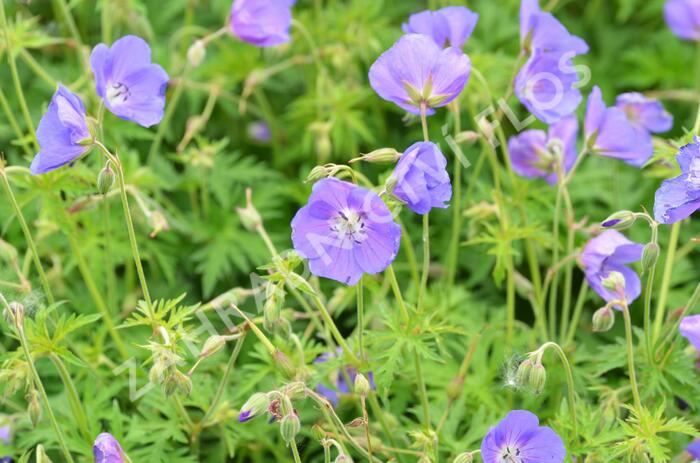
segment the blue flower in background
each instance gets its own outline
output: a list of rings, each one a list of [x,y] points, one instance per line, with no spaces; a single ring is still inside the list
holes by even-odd
[[[431,142],[417,142],[412,145],[401,155],[393,173],[396,183],[392,193],[403,202],[414,212],[418,214],[426,214],[433,208],[447,208],[452,195],[452,189],[450,179],[446,169],[447,161],[437,145]]]
[[[622,234],[615,230],[606,230],[586,244],[581,254],[581,262],[584,268],[585,275],[591,288],[600,296],[608,302],[621,299],[619,295],[603,286],[603,280],[607,278],[611,272],[619,272],[625,279],[625,300],[630,305],[641,293],[641,281],[636,272],[626,265],[641,260],[644,246],[628,239]]]
[[[86,118],[85,108],[81,99],[65,87],[59,84],[45,113],[40,121],[36,134],[40,150],[31,163],[30,170],[33,175],[42,174],[59,168],[74,161],[87,152],[90,148],[84,143],[91,138]]]
[[[642,93],[630,92],[621,94],[617,96],[615,106],[624,111],[632,125],[638,130],[653,133],[660,133],[668,131],[673,127],[673,116],[665,110],[662,103],[658,100],[645,97]]]
[[[261,47],[268,47],[282,44],[290,41],[289,31],[292,19],[291,8],[294,4],[295,0],[235,0],[232,5],[230,16],[230,24],[231,32],[242,41]]]
[[[576,140],[578,131],[578,122],[575,116],[567,116],[550,126],[547,133],[541,130],[527,130],[510,138],[508,142],[508,149],[513,170],[519,174],[529,178],[542,177],[550,184],[555,184],[557,180],[557,164],[561,163],[564,174],[571,169],[577,158]],[[552,149],[556,143],[560,158],[556,157]]]
[[[315,183],[307,204],[298,211],[292,221],[292,240],[295,250],[303,257],[309,260],[310,271],[315,275],[335,280],[350,285],[356,284],[364,273],[375,274],[384,270],[395,258],[398,252],[401,235],[401,228],[394,220],[392,213],[377,194],[367,189],[333,178],[326,178]]]
[[[351,366],[344,366],[333,372],[331,376],[331,385],[319,384],[316,388],[317,392],[326,398],[336,407],[341,396],[351,393],[358,370]],[[331,353],[324,353],[314,360],[314,363],[324,363],[335,359],[342,356],[342,349],[338,348],[335,354]],[[372,390],[376,390],[373,372],[367,372],[367,378]]]
[[[429,37],[419,34],[409,34],[402,37],[373,63],[369,71],[370,85],[381,98],[394,103],[412,114],[420,114],[421,103],[427,106],[426,114],[434,114],[434,108],[445,106],[459,95],[469,79],[471,68],[470,59],[460,50],[453,47],[442,49]]]
[[[700,459],[700,439],[698,439],[689,444],[686,450],[692,457],[696,459]]]
[[[655,195],[654,210],[655,219],[660,223],[669,224],[677,222],[688,217],[700,208],[700,139],[696,136],[693,142],[682,147],[676,157],[678,163],[681,169],[681,174],[676,177],[663,181]]]
[[[512,410],[496,426],[491,428],[483,440],[481,447],[481,455],[484,463],[562,463],[567,455],[562,439],[550,427],[540,426],[538,417],[529,411],[521,410]]]
[[[462,6],[451,6],[435,11],[427,10],[413,14],[409,17],[408,22],[402,25],[403,31],[408,34],[421,34],[432,38],[438,46],[442,47],[449,46],[457,48],[462,48],[471,35],[477,23],[479,15]]]
[[[632,122],[624,111],[618,107],[606,107],[599,87],[595,86],[589,95],[585,120],[585,133],[586,143],[592,147],[594,153],[605,156],[619,159],[635,167],[641,167],[649,160],[653,152],[652,136],[647,132],[638,130],[635,125],[636,122]]]
[[[144,127],[149,127],[160,122],[163,116],[165,101],[165,93],[169,78],[164,69],[159,65],[151,62],[151,49],[143,39],[132,35],[128,35],[118,39],[110,48],[101,43],[95,46],[90,57],[90,61],[96,84],[96,92],[103,100],[106,107],[114,114],[123,119],[135,122]]]
[[[664,7],[664,17],[669,27],[675,35],[682,39],[693,41],[698,41],[700,38],[700,0],[668,0]]]

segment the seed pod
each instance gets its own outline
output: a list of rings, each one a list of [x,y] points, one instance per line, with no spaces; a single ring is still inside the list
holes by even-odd
[[[642,271],[645,273],[649,271],[654,268],[657,262],[659,257],[660,249],[658,244],[654,242],[649,242],[651,243],[646,244],[643,250],[641,262],[642,267]]]
[[[204,59],[206,55],[206,47],[205,43],[201,40],[196,40],[189,48],[187,52],[187,60],[189,65],[193,68],[198,67]]]
[[[53,463],[51,459],[49,458],[44,449],[43,445],[39,444],[36,449],[36,458],[35,462],[38,463]]]
[[[110,190],[114,184],[116,176],[114,171],[112,170],[110,161],[105,166],[99,173],[97,181],[97,189],[98,193],[102,195],[106,195]]]
[[[610,330],[614,324],[615,318],[614,311],[610,307],[606,306],[599,309],[594,313],[592,321],[593,321],[593,331],[598,332],[604,332]]]
[[[529,378],[529,382],[535,394],[539,394],[543,391],[546,381],[547,376],[546,371],[544,367],[541,363],[536,363],[532,368],[530,372]]]
[[[42,408],[39,399],[39,394],[37,390],[32,388],[28,393],[26,397],[28,404],[28,412],[31,422],[34,427],[41,421],[42,413]]]
[[[521,362],[516,372],[515,379],[517,386],[523,386],[529,383],[530,374],[532,370],[533,365],[532,360],[528,358]]]
[[[293,411],[292,413],[285,415],[280,422],[280,432],[282,437],[284,441],[288,444],[294,440],[300,430],[300,420]]]
[[[217,335],[213,335],[208,338],[205,342],[201,351],[199,355],[200,358],[208,357],[213,355],[219,351],[226,345],[227,339],[225,336]]]
[[[355,378],[354,383],[355,392],[361,396],[365,396],[365,397],[369,394],[371,390],[371,386],[368,380],[362,373],[358,373]]]

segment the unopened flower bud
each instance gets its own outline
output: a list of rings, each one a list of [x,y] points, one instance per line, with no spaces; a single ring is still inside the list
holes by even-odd
[[[148,217],[148,222],[152,229],[151,233],[148,235],[152,238],[155,238],[160,232],[169,230],[170,226],[168,221],[164,214],[158,210],[154,210]]]
[[[266,330],[272,332],[274,330],[281,318],[281,302],[277,296],[273,294],[266,299],[263,309],[263,325]]]
[[[372,163],[388,163],[397,161],[401,155],[396,149],[392,148],[380,148],[369,153],[365,153],[356,158],[349,160],[350,163],[361,161]]]
[[[176,393],[187,396],[192,392],[192,383],[189,377],[174,367],[169,374],[168,374],[163,382],[164,391],[167,396],[170,396]]]
[[[293,411],[292,413],[285,415],[280,422],[280,432],[283,439],[286,443],[292,442],[300,431],[300,420]]]
[[[43,445],[39,444],[36,449],[36,456],[35,463],[53,463],[51,459],[49,458],[44,449]]]
[[[103,169],[99,172],[97,182],[97,189],[98,193],[102,195],[106,195],[110,190],[114,184],[116,176],[115,173],[111,167],[111,163],[109,161]]]
[[[460,144],[464,143],[471,144],[475,142],[479,139],[479,133],[472,131],[466,131],[458,133],[455,137],[455,141]]]
[[[270,401],[267,394],[263,393],[255,393],[245,402],[241,408],[238,418],[239,422],[245,422],[266,411],[270,403]]]
[[[28,412],[31,422],[34,427],[41,421],[42,413],[42,409],[41,404],[39,400],[39,392],[35,389],[31,389],[28,393],[26,397],[28,404]]]
[[[592,321],[593,321],[593,331],[598,332],[604,332],[610,330],[614,324],[615,318],[614,311],[610,307],[606,306],[599,309],[594,313]]]
[[[366,396],[370,393],[371,389],[370,383],[366,377],[361,373],[358,373],[355,378],[354,383],[355,392],[362,396]]]
[[[334,463],[351,463],[352,461],[352,459],[347,455],[343,453],[340,453],[336,458],[334,461]]]
[[[619,211],[611,215],[600,224],[605,228],[617,230],[622,230],[631,227],[635,223],[636,219],[636,214],[632,212],[627,210],[622,210],[624,211]]]
[[[528,358],[521,362],[516,372],[515,379],[517,385],[522,386],[528,384],[533,364],[532,360]]]
[[[312,427],[312,436],[316,439],[320,441],[326,438],[326,434],[322,427],[315,423]]]
[[[328,160],[332,152],[332,143],[330,137],[328,133],[323,132],[318,134],[316,139],[315,146],[317,156],[320,162],[324,162]]]
[[[453,463],[472,463],[474,460],[473,456],[471,452],[465,452],[456,456],[454,460],[453,459]]]
[[[194,68],[198,67],[204,59],[206,55],[206,47],[205,43],[201,40],[196,40],[189,48],[187,52],[187,60],[189,65]]]
[[[254,206],[252,202],[252,189],[248,188],[246,190],[246,206],[243,208],[237,207],[236,210],[241,220],[241,222],[246,229],[250,231],[255,231],[262,225],[262,219],[256,208]]]
[[[642,267],[642,271],[645,273],[649,271],[656,266],[659,257],[660,249],[658,244],[654,242],[651,242],[646,244],[643,250],[642,255],[641,263]]]
[[[621,272],[613,271],[608,274],[608,276],[602,280],[602,285],[604,288],[621,295],[624,295],[625,285],[625,281],[624,277]]]
[[[532,368],[530,372],[529,379],[529,383],[533,390],[534,394],[540,394],[544,388],[546,381],[547,376],[546,371],[544,367],[541,363],[536,363]]]
[[[213,335],[208,338],[205,342],[199,355],[200,358],[207,357],[211,356],[220,351],[226,344],[227,340],[226,336],[217,335]]]

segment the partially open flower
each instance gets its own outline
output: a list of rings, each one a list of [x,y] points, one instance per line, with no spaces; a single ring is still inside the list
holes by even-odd
[[[93,445],[93,451],[95,463],[129,463],[130,461],[123,450],[116,438],[110,434],[105,432],[98,435]]]

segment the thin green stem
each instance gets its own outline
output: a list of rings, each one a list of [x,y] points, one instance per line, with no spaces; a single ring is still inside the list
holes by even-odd
[[[431,428],[429,403],[427,395],[427,390],[423,374],[420,356],[418,352],[414,350],[414,363],[418,388],[418,393],[421,405],[423,416],[423,424],[427,430]]]
[[[90,67],[87,58],[83,52],[83,43],[74,19],[67,4],[66,4],[65,0],[56,0],[66,25],[75,43],[76,50],[78,54],[78,59],[86,72]]]
[[[186,65],[181,76],[177,81],[171,97],[166,106],[165,113],[163,118],[159,125],[149,151],[147,159],[147,164],[150,165],[153,163],[156,153],[160,150],[161,143],[165,134],[169,128],[170,122],[185,88],[184,83],[188,69]]]
[[[570,320],[571,300],[573,281],[573,267],[572,262],[567,261],[565,265],[564,287],[563,300],[563,308],[560,326],[560,340],[563,339],[568,331],[568,327]],[[573,256],[575,240],[575,231],[574,222],[575,218],[571,201],[567,188],[564,185],[563,197],[565,205],[566,215],[567,235],[566,246],[566,256]]]
[[[369,421],[367,409],[366,404],[366,398],[363,394],[360,399],[361,401],[361,405],[364,422],[364,426],[367,443],[368,456],[368,460],[371,462],[373,458],[373,451],[371,438]]]
[[[462,197],[462,164],[456,152],[454,158],[454,167],[452,183],[453,184],[452,219],[452,225],[448,253],[447,257],[445,278],[449,289],[453,286],[456,275],[456,271],[459,249],[459,239],[461,231],[462,217],[461,203]],[[454,119],[454,128],[455,138],[461,131],[461,117],[460,108],[456,99],[451,106]]]
[[[640,413],[642,408],[640,396],[636,378],[636,373],[635,369],[633,339],[631,319],[628,306],[625,302],[622,306],[625,328],[629,376],[633,398],[636,410]]]
[[[26,101],[22,85],[16,64],[14,48],[5,12],[5,2],[0,2],[0,21],[5,37],[5,47],[11,75],[15,91],[20,105],[20,109],[25,120],[26,125],[35,148],[38,152],[39,146],[36,138],[35,129]]]
[[[429,274],[430,266],[430,250],[429,217],[429,212],[422,215],[422,232],[423,254],[422,266],[421,283],[419,289],[417,307],[419,312],[423,311],[423,307]]]
[[[205,425],[215,411],[228,385],[228,382],[230,375],[234,368],[236,362],[246,338],[245,332],[237,340],[222,377],[214,397],[211,402],[207,411],[200,422]]]
[[[138,276],[144,299],[149,310],[152,310],[152,302],[140,255],[133,222],[130,211],[124,176],[123,166],[117,154],[113,154],[99,141],[95,139],[94,143],[112,163],[112,167],[116,170],[120,193],[122,205],[128,232],[132,255],[137,271]]]
[[[565,353],[561,347],[557,343],[551,342],[546,342],[541,348],[542,352],[548,348],[554,349],[561,361],[564,367],[566,375],[569,406],[571,415],[572,429],[575,439],[578,439],[577,424],[578,423],[575,396],[574,380],[571,366]]]
[[[509,346],[513,346],[515,326],[515,270],[512,255],[509,253],[506,257],[506,317],[506,340]]]
[[[363,278],[361,277],[357,285],[357,325],[358,335],[359,353],[360,359],[363,363],[366,360],[364,344],[364,338],[363,334],[365,326],[364,315],[364,291]]]
[[[360,362],[355,353],[350,348],[340,332],[323,302],[318,295],[314,294],[311,297],[333,337],[337,344],[342,348],[346,355],[354,365],[359,366]]]
[[[648,361],[654,363],[653,348],[654,340],[651,323],[651,304],[653,289],[655,278],[656,262],[650,269],[645,269],[647,276],[646,284],[644,290],[644,331],[646,351]],[[658,243],[658,225],[654,222],[650,222],[651,226],[651,243]]]
[[[368,397],[373,413],[379,422],[381,428],[385,436],[388,440],[390,444],[393,448],[397,448],[397,443],[394,437],[396,433],[390,427],[387,422],[380,404],[376,397],[376,395],[372,390]],[[397,454],[397,457],[400,462],[403,462],[403,458],[401,454]]]
[[[429,133],[427,121],[427,108],[426,103],[422,102],[420,106],[420,115],[422,130],[424,141],[429,142]]]
[[[583,309],[587,294],[589,288],[587,280],[584,280],[581,284],[575,305],[573,315],[571,321],[569,325],[569,330],[564,343],[565,347],[569,345],[573,341]]]
[[[696,287],[687,304],[683,308],[673,327],[669,328],[666,334],[660,343],[658,343],[656,350],[657,355],[674,337],[678,335],[679,331],[679,325],[688,312],[692,311],[694,307],[700,300],[700,282]]]
[[[291,447],[294,460],[295,463],[301,463],[301,460],[296,442],[297,441],[293,440],[290,443],[290,447]]]
[[[50,358],[54,364],[68,393],[68,399],[74,418],[75,418],[81,433],[86,442],[90,444],[94,437],[91,433],[86,414],[81,402],[78,392],[67,368],[59,356],[55,354],[51,354]]]
[[[18,143],[22,145],[25,155],[31,156],[33,153],[31,148],[27,142],[17,121],[15,115],[13,111],[10,107],[9,103],[4,93],[0,87],[0,106],[2,106],[3,111],[13,130]]]
[[[44,291],[48,301],[51,305],[55,303],[55,299],[39,256],[33,237],[13,192],[6,173],[3,162],[0,158],[0,178],[11,205],[19,223],[30,251]]]
[[[395,298],[399,305],[400,310],[405,324],[408,324],[410,321],[410,317],[404,300],[392,265],[390,264],[387,268],[386,273],[389,278],[390,282]]]
[[[667,299],[670,287],[670,282],[673,270],[680,229],[680,222],[676,222],[671,226],[671,230],[663,273],[659,298],[657,304],[657,309],[654,322],[653,339],[658,340],[665,318],[665,314]]]

